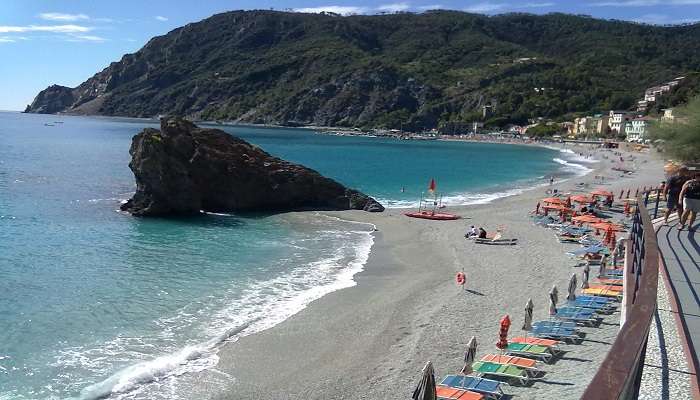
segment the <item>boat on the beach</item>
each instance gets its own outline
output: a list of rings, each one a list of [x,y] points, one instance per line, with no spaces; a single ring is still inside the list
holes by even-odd
[[[436,184],[434,179],[431,179],[428,191],[433,195],[433,200],[427,200],[421,195],[418,212],[408,212],[403,214],[409,217],[414,218],[443,221],[450,220],[456,220],[462,218],[459,216],[451,213],[439,212],[436,210],[446,208],[442,203],[442,198],[440,195],[439,201],[436,191]],[[432,202],[432,208],[427,204]]]

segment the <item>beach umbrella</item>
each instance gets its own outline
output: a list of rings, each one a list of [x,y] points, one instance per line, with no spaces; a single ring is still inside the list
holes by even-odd
[[[506,315],[500,320],[499,340],[496,344],[497,348],[504,350],[508,345],[508,339],[507,341],[508,332],[511,323],[508,315]]]
[[[550,297],[553,299],[555,306],[558,302],[558,290],[555,284],[552,288],[550,291]]]
[[[637,198],[639,194],[639,188],[637,188],[635,192],[635,193],[634,197]]]
[[[624,190],[625,189],[622,189],[619,196],[619,199],[622,199],[623,198]]]
[[[473,372],[472,365],[475,361],[477,346],[477,342],[476,337],[472,336],[467,345],[467,349],[465,353],[464,359],[465,365],[461,372],[463,375],[467,375]]]
[[[436,184],[434,178],[431,178],[430,184],[428,189],[431,194],[435,192],[436,188]]]
[[[437,400],[436,386],[434,370],[432,363],[428,361],[423,369],[423,375],[421,380],[415,390],[412,397],[413,400]]]
[[[535,213],[535,214],[539,214],[540,204],[540,202],[538,202],[536,206]]]
[[[569,197],[567,197],[565,202],[565,206],[568,208],[571,208],[572,204],[571,202],[571,198]]]
[[[530,297],[527,302],[525,307],[525,311],[524,322],[521,330],[528,331],[532,330],[532,328],[533,310],[534,306],[532,301]]]
[[[551,291],[549,294],[549,314],[551,318],[557,314],[557,308],[556,306],[557,302],[555,297]]]
[[[565,204],[565,201],[560,198],[554,197],[549,197],[551,198],[546,198],[542,199],[542,202],[546,204],[552,204],[561,205]]]
[[[590,272],[590,267],[587,263],[584,267],[582,275],[582,289],[586,289],[589,288],[589,282],[588,284]]]
[[[575,301],[576,297],[575,293],[577,284],[577,278],[575,273],[572,273],[568,287],[567,294],[567,300],[571,301]]]
[[[627,189],[626,198],[628,198],[630,197],[630,190],[629,188]]]

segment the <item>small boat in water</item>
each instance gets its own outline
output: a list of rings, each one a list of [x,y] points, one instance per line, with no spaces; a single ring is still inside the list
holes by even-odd
[[[436,184],[434,179],[431,179],[429,187],[429,192],[434,195],[432,201],[424,199],[422,195],[419,205],[419,208],[417,212],[408,212],[403,214],[409,217],[414,218],[443,221],[460,219],[461,217],[457,215],[443,212],[437,212],[438,209],[442,209],[446,207],[442,203],[442,196],[439,200],[436,191]],[[432,203],[432,209],[430,206],[428,203]]]

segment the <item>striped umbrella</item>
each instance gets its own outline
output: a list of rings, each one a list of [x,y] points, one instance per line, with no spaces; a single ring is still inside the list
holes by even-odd
[[[567,290],[567,300],[570,301],[575,301],[576,297],[575,293],[577,284],[577,278],[575,273],[572,273],[569,284]]]
[[[477,341],[473,335],[468,343],[464,358],[465,365],[461,372],[463,375],[467,375],[473,372],[472,365],[474,363],[476,354],[477,346]]]
[[[590,267],[587,263],[584,267],[582,275],[582,289],[586,289],[589,288],[589,282],[588,284],[590,272]]]
[[[521,330],[528,331],[532,330],[533,310],[534,306],[532,301],[530,297],[527,302],[525,308],[525,313],[524,322]]]
[[[549,307],[549,312],[550,316],[555,316],[557,313],[558,291],[557,293],[557,290],[555,285],[549,293],[549,298],[550,302]]]
[[[437,400],[436,386],[434,370],[432,363],[429,360],[423,369],[423,374],[422,378],[414,392],[412,396],[412,400]]]

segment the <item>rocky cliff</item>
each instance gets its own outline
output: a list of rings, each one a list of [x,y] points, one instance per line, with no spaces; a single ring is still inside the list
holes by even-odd
[[[631,107],[647,86],[700,68],[700,25],[664,27],[559,14],[537,15],[515,14],[488,16],[451,11],[434,11],[418,14],[340,16],[269,11],[236,11],[219,14],[151,39],[142,49],[117,61],[72,90],[54,86],[41,92],[25,111],[43,113],[65,112],[70,113],[141,117],[181,115],[196,119],[299,125],[321,125],[400,128],[414,130],[484,119],[490,124],[522,123],[533,117],[558,117],[574,112],[588,112]]]
[[[160,216],[178,214],[194,214],[202,211],[221,212],[276,212],[296,210],[342,210],[357,209],[380,213],[384,208],[372,198],[342,185],[308,168],[279,159],[244,141],[220,130],[199,128],[190,122],[179,118],[161,119],[161,130],[146,129],[134,137],[130,151],[132,159],[129,165],[136,178],[137,189],[132,199],[122,205],[121,209],[138,216]]]

